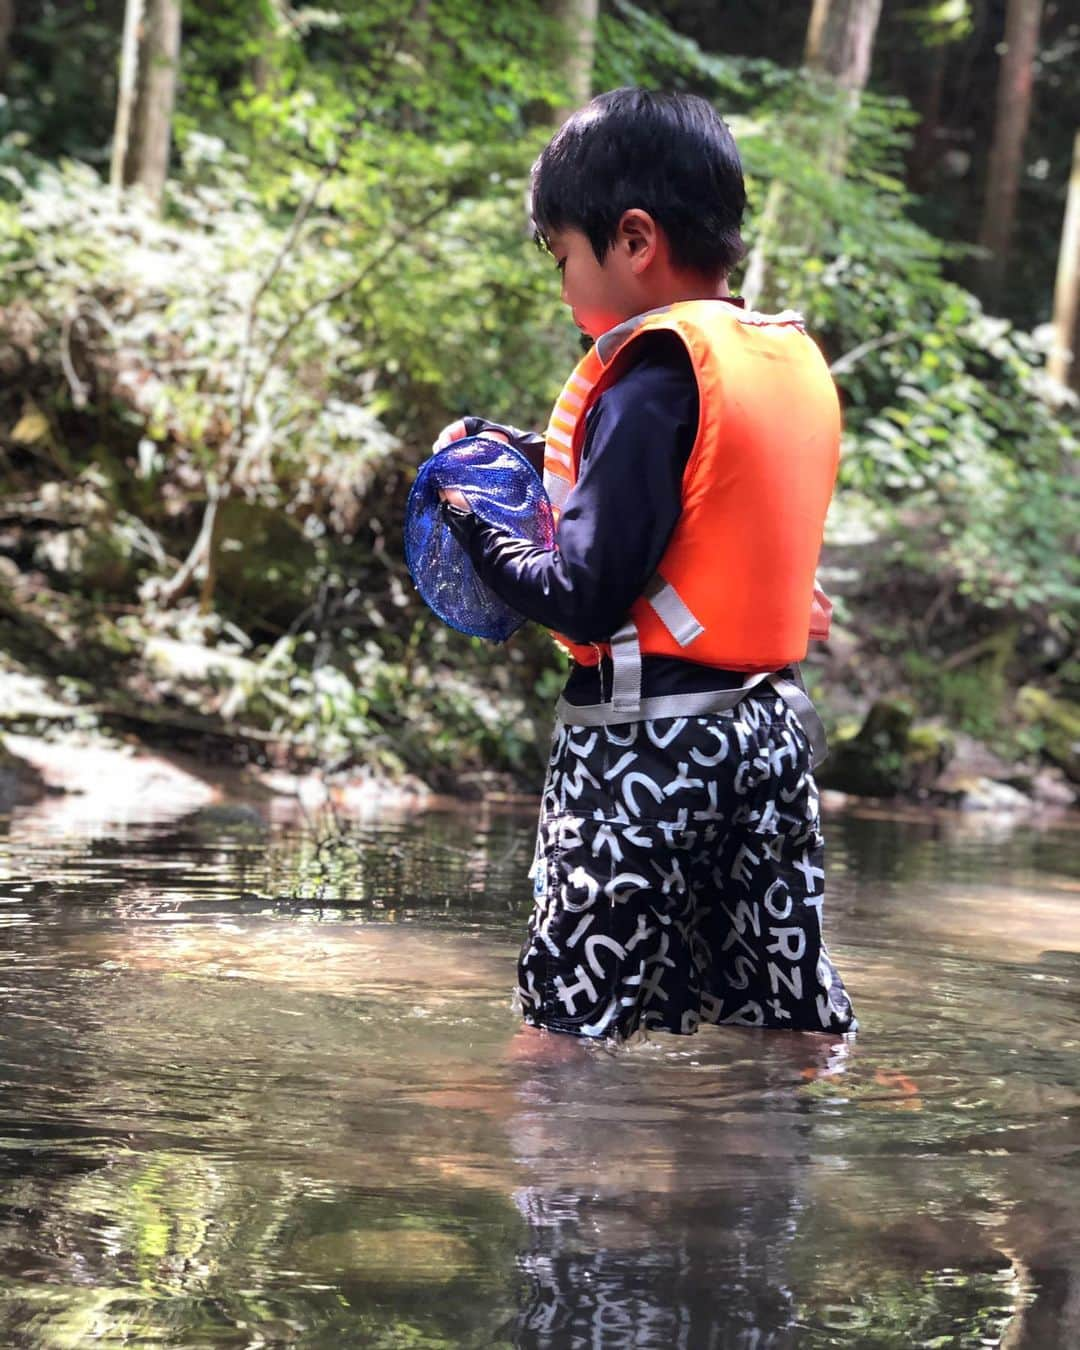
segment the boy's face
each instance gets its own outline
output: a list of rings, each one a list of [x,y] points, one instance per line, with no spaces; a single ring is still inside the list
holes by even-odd
[[[617,245],[610,250],[602,263],[598,262],[591,243],[584,232],[573,227],[549,231],[547,241],[562,276],[562,301],[570,307],[574,321],[583,332],[595,339],[639,311],[639,291]]]

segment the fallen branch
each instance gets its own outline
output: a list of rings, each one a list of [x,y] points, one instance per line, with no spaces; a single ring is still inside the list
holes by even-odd
[[[421,229],[444,210],[453,196],[449,191],[436,205],[398,230],[357,275],[305,306],[284,326],[275,339],[261,373],[246,398],[243,416],[222,448],[221,459],[226,460],[231,451],[243,443],[249,414],[276,365],[277,359],[288,340],[316,310],[344,298],[368,280],[415,231]],[[157,585],[155,598],[163,605],[170,605],[185,592],[210,555],[217,515],[221,503],[230,495],[232,481],[240,475],[259,448],[257,444],[243,450],[223,482],[215,476],[207,476],[207,503],[200,528],[189,554],[173,577]],[[204,586],[202,600],[205,609],[209,603],[208,588]]]
[[[254,728],[232,727],[208,717],[194,713],[184,714],[159,713],[149,708],[132,709],[106,704],[80,704],[72,706],[70,713],[50,710],[0,713],[0,727],[12,729],[44,722],[64,724],[78,717],[81,723],[89,713],[107,724],[141,724],[165,730],[212,736],[239,742],[248,741],[268,745],[279,745],[286,748],[310,750],[311,746],[302,741]]]
[[[876,350],[892,345],[906,337],[906,333],[891,333],[881,337],[869,340],[860,344],[849,352],[844,354],[831,364],[830,371],[834,377],[847,373],[865,356]]]
[[[941,670],[953,671],[971,663],[986,654],[1001,654],[1001,648],[1010,638],[1011,630],[998,630],[953,654],[941,662]]]
[[[62,323],[60,339],[60,359],[62,369],[71,391],[73,404],[76,409],[81,410],[86,404],[89,388],[75,370],[71,352],[71,336],[74,325],[80,321],[79,307],[77,301],[65,311]]]

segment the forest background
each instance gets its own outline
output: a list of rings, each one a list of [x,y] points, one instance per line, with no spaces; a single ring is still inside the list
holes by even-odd
[[[821,574],[838,607],[831,640],[813,651],[805,672],[838,745],[826,780],[853,792],[970,795],[961,770],[988,772],[1003,790],[1069,800],[1078,778],[1076,362],[1080,206],[1065,218],[1080,103],[1080,23],[1056,0],[756,0],[552,1],[350,0],[298,8],[274,0],[87,0],[0,0],[0,727],[58,734],[89,725],[226,758],[403,776],[462,792],[537,781],[562,662],[546,635],[528,627],[501,648],[444,629],[417,600],[402,558],[401,526],[408,485],[441,425],[467,412],[538,428],[579,351],[551,263],[533,244],[525,206],[528,168],[564,113],[594,91],[624,84],[691,90],[710,98],[734,128],[747,171],[749,259],[733,285],[761,309],[798,308],[830,360],[845,405],[845,446]]]

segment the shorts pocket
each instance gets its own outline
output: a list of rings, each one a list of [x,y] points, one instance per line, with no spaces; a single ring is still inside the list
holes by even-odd
[[[732,824],[746,832],[771,837],[783,836],[798,840],[820,839],[820,817],[819,794],[812,770],[808,741],[792,713],[763,726],[761,738],[736,774],[736,794],[741,797],[732,813]]]
[[[616,1029],[623,983],[628,970],[639,970],[634,950],[643,943],[643,929],[658,925],[657,911],[666,906],[661,833],[623,822],[564,814],[546,821],[539,865],[543,871],[544,899],[535,910],[520,968],[523,1001],[533,1001],[527,1017],[541,1025],[585,1035],[605,1035]]]

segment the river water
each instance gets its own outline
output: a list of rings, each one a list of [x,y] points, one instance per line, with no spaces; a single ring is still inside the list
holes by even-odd
[[[1052,1350],[1080,1347],[1080,847],[1074,821],[1038,828],[974,818],[903,820],[865,810],[829,820],[830,889],[825,928],[863,1025],[857,1040],[709,1027],[691,1038],[659,1036],[614,1051],[520,1033],[507,993],[529,902],[530,815],[480,807],[356,822],[260,823],[252,811],[59,835],[18,815],[0,838],[0,945],[4,1043],[0,1058],[0,1344],[6,1347],[564,1347],[763,1350],[774,1347],[1000,1347]]]

